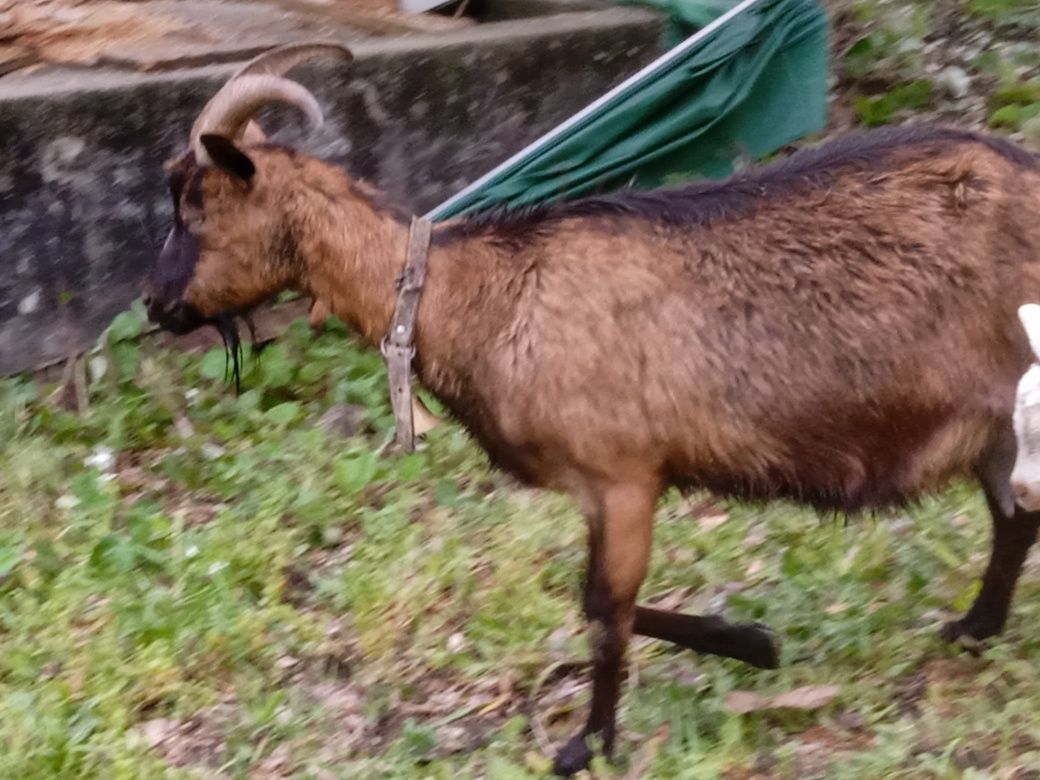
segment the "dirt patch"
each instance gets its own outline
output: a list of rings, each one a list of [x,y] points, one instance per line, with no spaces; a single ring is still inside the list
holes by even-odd
[[[330,621],[330,645],[342,644],[340,655],[352,656],[338,665],[329,663],[329,657],[282,658],[277,663],[292,718],[306,717],[307,728],[257,758],[247,776],[269,779],[295,777],[302,761],[331,766],[380,755],[401,738],[420,761],[480,750],[510,721],[518,716],[528,720],[525,727],[545,756],[551,756],[558,744],[579,727],[584,713],[586,684],[584,663],[562,663],[550,668],[536,685],[522,689],[509,674],[491,675],[472,681],[447,672],[418,668],[391,687],[376,679],[354,678],[354,654],[347,631],[336,621]],[[172,765],[195,770],[207,778],[224,778],[217,770],[229,759],[234,740],[242,738],[243,707],[230,695],[217,704],[182,719],[160,717],[142,722],[136,729],[149,746]],[[267,730],[250,726],[250,740],[259,745]]]
[[[871,747],[875,741],[873,737],[864,733],[852,733],[822,725],[815,725],[796,737],[791,762],[781,770],[779,758],[771,752],[761,752],[750,766],[732,767],[724,773],[725,780],[775,780],[780,777],[813,780],[829,777],[832,769],[848,758]]]
[[[522,711],[525,702],[508,681],[489,679],[467,685],[442,675],[425,675],[413,682],[406,697],[398,687],[387,693],[346,678],[327,675],[327,665],[315,659],[286,658],[282,664],[286,672],[285,687],[296,711],[306,713],[311,722],[303,735],[277,745],[250,768],[249,776],[269,779],[294,777],[302,757],[327,765],[341,764],[360,757],[377,755],[404,734],[420,758],[431,759],[480,749],[509,718]],[[229,738],[242,716],[240,706],[232,697],[184,719],[156,718],[141,723],[137,729],[148,745],[172,765],[197,771],[207,778],[224,778],[218,770],[228,758]]]
[[[171,764],[178,767],[191,767],[202,771],[202,777],[214,779],[228,777],[219,771],[227,744],[227,736],[233,724],[239,716],[239,708],[234,698],[227,698],[217,705],[207,708],[184,720],[161,718],[153,719],[140,724],[139,731],[149,746]]]

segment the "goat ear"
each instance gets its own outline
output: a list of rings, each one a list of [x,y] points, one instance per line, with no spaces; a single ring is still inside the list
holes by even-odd
[[[1030,345],[1035,357],[1040,361],[1040,305],[1034,304],[1024,304],[1018,308],[1018,315],[1027,335]]]
[[[221,135],[211,134],[203,134],[200,138],[201,142],[214,164],[221,169],[237,177],[246,182],[250,181],[255,173],[255,166],[251,159],[236,146],[233,141]]]
[[[254,120],[250,119],[246,124],[241,133],[240,138],[241,142],[246,145],[259,145],[267,142],[267,137],[258,123]]]

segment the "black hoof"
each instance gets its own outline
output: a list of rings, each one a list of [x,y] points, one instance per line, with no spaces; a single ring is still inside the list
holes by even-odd
[[[947,622],[940,627],[939,635],[943,641],[963,647],[973,654],[979,654],[984,648],[984,641],[1001,633],[1002,627],[965,618],[960,620]]]
[[[775,632],[766,625],[759,623],[737,625],[743,634],[740,644],[743,648],[734,657],[759,668],[768,669],[779,668],[779,643]]]
[[[587,768],[593,756],[593,752],[586,743],[585,734],[579,733],[569,740],[566,744],[558,753],[555,759],[553,768],[555,775],[567,777]]]

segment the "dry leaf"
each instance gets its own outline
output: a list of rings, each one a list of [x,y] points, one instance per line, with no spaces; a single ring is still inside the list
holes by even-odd
[[[414,428],[416,436],[421,436],[441,424],[442,420],[431,412],[429,410],[418,396],[413,395],[412,400]]]
[[[761,528],[756,526],[748,532],[743,542],[743,549],[750,550],[762,545],[766,539],[765,531]]]
[[[676,588],[669,591],[662,596],[651,600],[649,606],[655,609],[666,611],[680,611],[692,594],[690,588]]]
[[[464,634],[460,632],[455,632],[448,637],[446,644],[446,649],[451,653],[459,653],[465,650],[468,645],[468,643]]]
[[[331,313],[331,306],[327,300],[315,297],[312,301],[309,312],[309,323],[311,327],[316,330],[322,330],[325,322]]]
[[[725,702],[727,709],[737,714],[741,714],[772,709],[789,709],[814,710],[825,706],[835,699],[840,691],[840,686],[805,686],[774,696],[762,696],[749,691],[733,691],[728,694]]]
[[[733,691],[727,694],[725,701],[725,705],[728,710],[737,714],[744,714],[768,708],[769,698],[749,691]]]
[[[817,709],[825,706],[835,699],[840,691],[840,686],[804,686],[774,697],[772,703],[773,708],[784,708],[810,710]]]
[[[723,513],[705,516],[698,519],[698,525],[703,529],[707,531],[713,530],[721,525],[728,519],[728,515]]]
[[[141,725],[140,730],[142,735],[149,746],[154,748],[160,745],[172,731],[176,730],[177,721],[164,718],[158,718],[147,721]]]
[[[176,415],[174,421],[174,427],[178,435],[183,439],[191,439],[195,434],[195,429],[189,420],[182,415]]]
[[[764,568],[764,563],[762,559],[755,559],[749,566],[746,572],[746,577],[750,578],[755,576],[761,572]]]
[[[625,776],[625,780],[641,780],[645,775],[659,752],[662,745],[668,738],[671,732],[668,724],[660,726],[650,738],[639,750],[633,758],[628,772]]]

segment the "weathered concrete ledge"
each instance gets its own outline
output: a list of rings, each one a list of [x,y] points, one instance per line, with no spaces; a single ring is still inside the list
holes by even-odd
[[[162,162],[182,150],[194,115],[234,68],[233,64],[151,75],[104,72],[61,72],[0,82],[0,253],[8,271],[0,277],[0,376],[68,355],[90,344],[113,317],[133,300],[168,226],[170,210]],[[313,136],[302,138],[299,116],[275,108],[263,118],[273,137],[344,165],[355,175],[372,182],[404,206],[419,212],[434,206],[655,57],[659,51],[662,19],[651,12],[617,8],[482,25],[457,33],[372,40],[353,45],[357,60],[348,66],[314,64],[293,75],[314,90],[326,112],[326,124]]]

